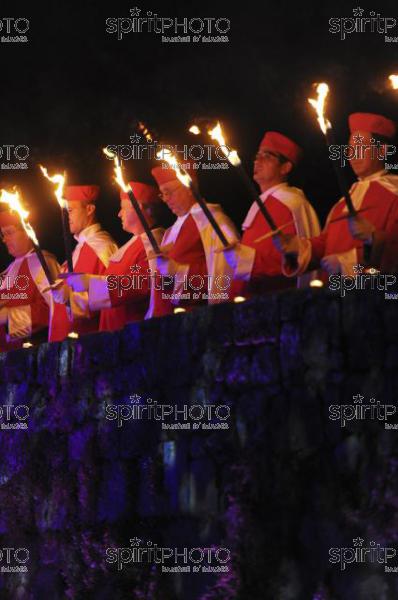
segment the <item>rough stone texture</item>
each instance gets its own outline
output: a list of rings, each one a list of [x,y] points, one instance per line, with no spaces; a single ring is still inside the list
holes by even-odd
[[[361,393],[366,404],[373,396],[382,404],[395,404],[398,392],[398,322],[396,305],[373,293],[350,293],[343,300],[320,289],[266,296],[241,304],[204,308],[192,313],[130,325],[119,333],[94,335],[0,356],[0,405],[29,406],[28,430],[0,430],[0,548],[29,548],[28,574],[1,573],[0,598],[62,599],[247,600],[386,600],[398,598],[398,578],[379,564],[348,564],[344,571],[329,562],[329,548],[351,548],[356,537],[398,549],[398,431],[384,429],[384,423],[375,419],[349,421],[344,428],[329,418],[329,405],[352,405],[352,396]],[[107,561],[106,548],[132,548],[130,539],[140,538],[140,547],[200,548],[225,547],[232,553],[228,573],[164,574],[158,564],[143,562],[126,564],[121,571]],[[161,420],[132,418],[119,427],[106,417],[110,408],[136,409],[156,405],[176,405],[180,422],[193,406],[189,430],[163,430]],[[228,430],[193,429],[199,406],[229,406]],[[3,552],[0,567],[7,563]]]

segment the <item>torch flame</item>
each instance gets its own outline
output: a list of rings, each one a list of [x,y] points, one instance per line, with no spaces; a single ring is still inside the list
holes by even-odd
[[[193,125],[189,128],[189,132],[195,134],[193,135],[198,135],[202,132],[201,131],[197,125]]]
[[[152,137],[150,132],[144,123],[140,121],[138,124],[138,127],[140,131],[144,136],[147,142],[152,143]]]
[[[223,132],[219,121],[216,126],[212,129],[208,130],[208,132],[211,138],[212,139],[217,141],[223,153],[231,164],[236,167],[240,165],[241,161],[238,155],[236,150],[230,150],[226,144]]]
[[[329,86],[325,83],[319,83],[316,90],[318,95],[317,99],[308,98],[308,101],[311,105],[316,110],[318,122],[323,133],[326,135],[327,130],[331,128],[331,123],[326,119],[324,115],[325,101],[327,96],[329,92]]]
[[[182,169],[177,160],[170,149],[165,147],[157,152],[157,158],[163,160],[169,164],[171,168],[175,170],[177,177],[181,183],[185,186],[189,188],[192,184],[192,180],[189,174],[183,169]]]
[[[14,192],[10,192],[3,189],[0,192],[0,202],[7,204],[10,210],[16,212],[19,216],[24,229],[29,238],[32,240],[35,245],[39,245],[36,235],[33,229],[27,220],[29,216],[29,212],[24,209],[21,203],[18,191],[14,188]]]
[[[104,147],[106,148],[103,148],[103,153],[109,158],[114,160],[115,154],[108,149],[108,147]]]
[[[390,80],[392,89],[398,89],[398,75],[394,74],[392,74],[387,78]]]
[[[115,175],[114,178],[117,183],[122,190],[127,194],[130,188],[125,182],[123,177],[122,168],[119,160],[117,155],[109,150],[106,146],[103,150],[104,154],[109,158],[113,158],[114,162],[114,171]]]
[[[65,181],[65,176],[61,174],[56,174],[52,176],[49,176],[47,169],[39,164],[41,170],[43,174],[48,180],[57,185],[54,193],[57,199],[58,203],[61,208],[67,208],[67,201],[63,197],[63,192]]]

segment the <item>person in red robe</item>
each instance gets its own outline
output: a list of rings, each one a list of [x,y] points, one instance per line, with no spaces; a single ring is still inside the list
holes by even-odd
[[[273,219],[277,227],[281,227],[284,233],[293,235],[297,234],[306,237],[317,235],[320,231],[317,215],[301,189],[288,185],[288,178],[299,162],[302,154],[300,147],[292,140],[278,132],[270,131],[265,133],[258,150],[254,163],[254,179],[261,189],[260,198]],[[252,248],[252,260],[246,281],[238,281],[234,287],[234,293],[248,297],[269,291],[297,286],[304,287],[315,277],[316,273],[290,281],[282,273],[280,254],[273,244],[270,226],[262,214],[256,202],[253,202],[242,225],[243,233],[241,244]]]
[[[225,250],[221,242],[190,189],[180,182],[174,169],[159,166],[152,169],[152,174],[159,186],[162,198],[177,218],[174,224],[166,230],[162,242],[162,249],[166,256],[157,257],[157,266],[160,273],[166,277],[174,279],[172,288],[162,291],[163,297],[170,297],[172,304],[180,309],[190,311],[197,306],[224,302],[230,299],[233,279],[247,272],[251,256],[238,244],[239,236],[233,223],[225,214],[219,204],[206,204],[230,245]],[[190,175],[196,186],[197,182],[196,174],[190,169]]]
[[[384,269],[394,268],[391,254],[393,248],[397,248],[398,196],[398,176],[387,174],[383,164],[387,157],[388,145],[397,133],[395,123],[383,116],[371,113],[354,113],[349,116],[349,127],[350,131],[349,146],[354,149],[351,166],[358,179],[349,190],[355,210],[359,212],[354,216],[349,216],[344,198],[339,199],[330,212],[321,235],[307,239],[282,234],[274,239],[275,247],[290,257],[289,261],[284,260],[283,269],[286,276],[294,276],[311,268],[321,266],[323,270],[322,279],[326,282],[329,274],[355,275],[357,266],[361,264]]]
[[[100,331],[111,331],[121,329],[128,323],[171,313],[171,303],[162,301],[159,295],[155,294],[155,281],[156,261],[152,246],[141,222],[126,193],[121,192],[119,217],[124,230],[133,234],[129,241],[125,244],[111,257],[107,268],[102,276],[86,275],[70,275],[67,282],[76,293],[87,293],[88,306],[91,312],[100,311]],[[129,182],[155,240],[160,244],[165,229],[158,226],[158,207],[160,203],[158,191],[155,187],[139,182]]]
[[[1,239],[6,246],[8,252],[14,259],[5,271],[0,274],[0,352],[21,348],[25,342],[36,344],[42,341],[47,341],[49,319],[53,309],[53,301],[50,293],[44,291],[48,286],[48,281],[34,249],[33,243],[25,231],[17,214],[3,210],[0,214],[0,225]],[[44,256],[51,274],[55,279],[60,269],[55,257],[50,253],[43,251]]]
[[[117,251],[117,245],[109,234],[102,229],[96,217],[96,204],[99,194],[99,187],[95,185],[75,185],[65,187],[64,196],[68,204],[69,222],[70,230],[77,243],[72,255],[74,272],[79,273],[104,274],[108,266],[110,257]],[[90,313],[85,293],[75,293],[59,279],[52,291],[56,303],[49,341],[59,341],[65,338],[72,331],[80,335],[98,331],[99,325],[99,313]],[[63,273],[68,270],[65,263],[62,268]]]

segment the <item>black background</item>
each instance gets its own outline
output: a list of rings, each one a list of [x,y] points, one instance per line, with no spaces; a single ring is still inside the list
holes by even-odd
[[[230,146],[237,148],[248,170],[252,170],[252,159],[264,131],[276,129],[296,139],[305,150],[305,160],[293,182],[303,187],[323,222],[328,210],[338,197],[338,190],[323,137],[306,99],[314,93],[310,85],[317,81],[327,81],[331,87],[329,111],[339,142],[345,143],[347,136],[347,115],[354,111],[380,112],[398,120],[398,94],[387,88],[387,75],[398,70],[398,43],[386,43],[382,33],[353,33],[344,40],[329,31],[329,18],[352,17],[356,2],[310,2],[296,3],[280,0],[276,2],[232,5],[226,2],[208,3],[140,3],[114,2],[103,5],[96,2],[36,3],[28,8],[19,5],[1,3],[0,16],[24,17],[30,20],[27,43],[1,43],[0,144],[27,144],[30,150],[28,171],[0,171],[1,184],[19,184],[42,246],[63,257],[59,212],[51,191],[38,169],[40,161],[51,170],[67,170],[69,183],[97,183],[101,185],[100,215],[103,223],[120,243],[126,240],[117,218],[118,192],[112,181],[112,164],[102,156],[102,147],[109,144],[129,144],[136,118],[144,120],[158,133],[157,138],[168,143],[199,143],[197,138],[186,133],[195,116],[206,115],[222,119]],[[129,10],[137,5],[143,17],[148,10],[163,17],[225,17],[231,20],[228,43],[162,43],[160,34],[128,33],[120,42],[115,34],[106,33],[105,19],[112,17],[130,17]],[[237,224],[241,223],[251,202],[232,170],[200,173],[200,185],[207,200],[221,203]],[[150,162],[131,160],[124,165],[127,177],[151,182]],[[398,17],[396,2],[360,4],[366,17],[372,10],[384,17]],[[2,247],[0,263],[4,267],[9,260]],[[389,35],[398,35],[398,26]]]

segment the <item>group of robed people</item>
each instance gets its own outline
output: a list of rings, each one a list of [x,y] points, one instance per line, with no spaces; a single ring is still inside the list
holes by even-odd
[[[70,231],[77,243],[72,253],[73,273],[67,274],[67,264],[60,265],[52,254],[44,251],[45,259],[54,282],[50,285],[30,239],[16,213],[8,210],[0,211],[0,228],[1,238],[13,260],[0,276],[0,352],[20,348],[25,342],[60,341],[69,335],[118,330],[129,323],[182,311],[190,311],[197,307],[294,287],[307,287],[315,278],[326,282],[330,274],[354,275],[356,265],[370,266],[374,272],[398,273],[398,177],[385,170],[386,149],[396,134],[396,124],[385,116],[369,113],[354,113],[349,116],[350,145],[364,148],[349,162],[357,178],[350,191],[355,213],[349,212],[344,198],[339,199],[330,212],[322,231],[316,213],[302,190],[289,185],[289,179],[302,157],[302,151],[296,142],[279,132],[267,131],[262,140],[254,161],[253,177],[260,189],[260,198],[277,227],[274,232],[255,201],[243,222],[241,235],[219,204],[206,204],[228,244],[223,243],[190,188],[180,181],[175,170],[163,164],[152,169],[154,185],[134,181],[128,182],[140,207],[141,218],[134,208],[127,193],[121,191],[119,216],[123,230],[131,234],[131,238],[120,248],[97,220],[96,207],[100,191],[97,185],[65,186],[64,195],[68,208]],[[177,219],[166,231],[159,218],[161,202],[165,202]],[[374,143],[379,143],[379,153],[371,152]],[[189,173],[197,186],[196,171]]]

